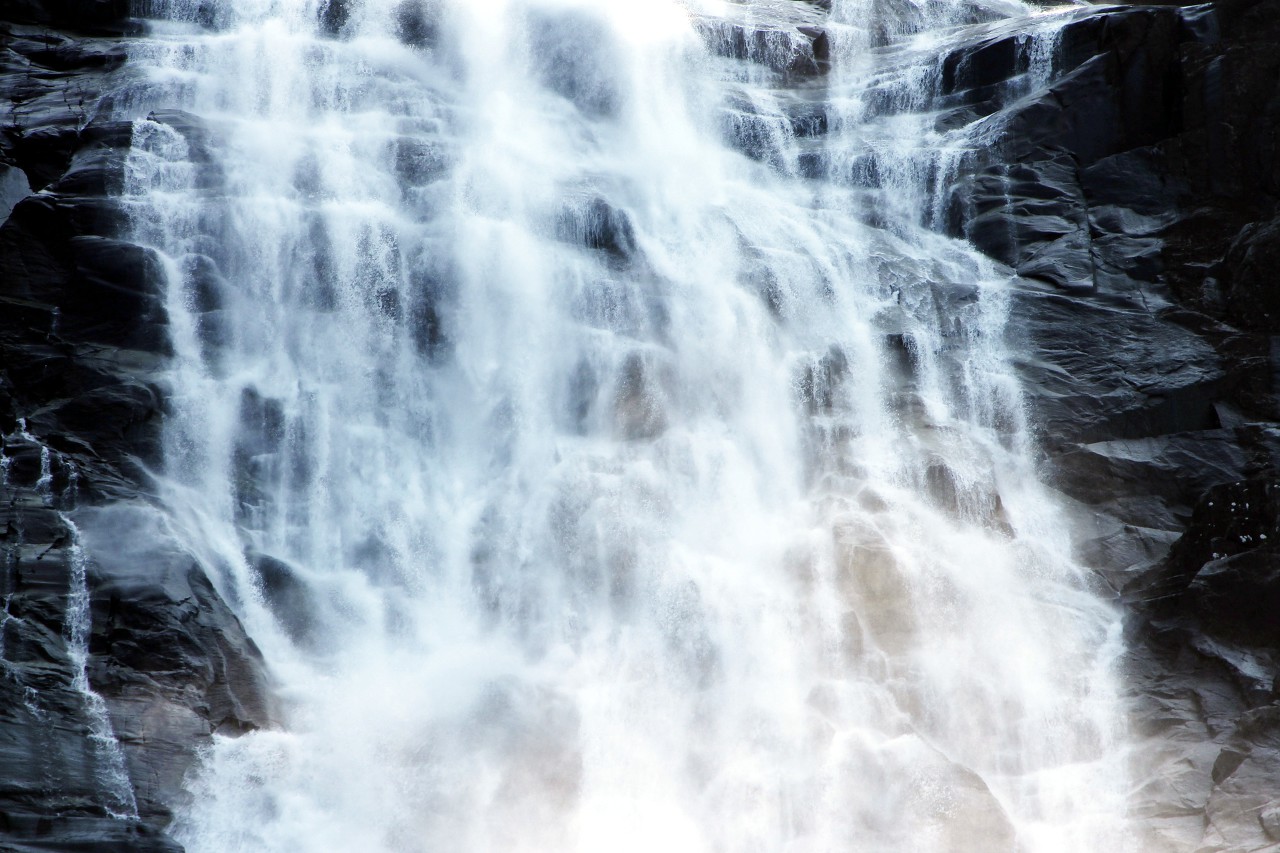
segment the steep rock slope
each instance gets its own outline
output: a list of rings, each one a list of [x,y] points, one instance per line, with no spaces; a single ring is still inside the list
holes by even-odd
[[[1145,787],[1135,797],[1151,849],[1255,849],[1280,840],[1280,733],[1274,681],[1277,650],[1280,428],[1273,376],[1280,307],[1271,282],[1279,258],[1280,4],[1273,0],[1228,0],[1198,7],[1118,7],[1077,10],[1053,46],[1049,83],[1027,87],[1026,35],[974,30],[941,61],[937,102],[941,123],[986,123],[996,143],[960,161],[942,227],[971,241],[1024,276],[1012,331],[1025,337],[1027,374],[1052,478],[1078,504],[1082,552],[1132,606],[1130,667],[1140,732],[1151,740],[1138,757]],[[132,28],[124,2],[17,0],[0,26],[0,89],[6,105],[0,144],[0,428],[4,436],[0,714],[0,834],[14,850],[173,849],[162,831],[194,749],[210,735],[269,723],[266,681],[256,650],[200,565],[171,545],[149,502],[147,471],[159,461],[167,338],[155,258],[127,241],[127,225],[116,201],[130,131],[100,99],[130,73],[118,40]],[[760,33],[723,26],[708,34],[718,51],[771,63],[802,81],[826,70],[829,48],[818,11],[806,7],[804,26]],[[798,96],[790,130],[799,138],[827,132],[818,88]],[[81,653],[86,680],[105,701],[118,754],[78,679]],[[74,614],[86,595],[93,630],[81,637]],[[113,774],[117,753],[131,782],[122,788]],[[135,808],[139,821],[110,817]]]
[[[7,850],[176,850],[162,832],[196,748],[215,732],[267,724],[266,681],[257,650],[196,561],[169,544],[158,515],[150,506],[146,472],[160,456],[159,431],[164,411],[162,376],[168,344],[156,259],[126,239],[128,223],[117,201],[132,124],[113,120],[102,95],[119,87],[127,72],[119,38],[131,28],[124,3],[19,4],[0,25],[0,90],[6,107],[0,134],[0,400],[0,778],[0,848]]]
[[[1229,0],[1193,7],[1147,6],[1080,10],[1058,36],[1050,85],[1029,92],[1010,83],[1025,74],[1010,36],[975,40],[945,60],[941,95],[951,122],[982,116],[1000,131],[991,149],[967,159],[945,225],[1018,271],[1027,281],[1015,307],[1014,333],[1024,335],[1028,357],[1024,365],[1055,483],[1079,502],[1083,555],[1101,570],[1132,610],[1129,667],[1140,735],[1151,738],[1137,760],[1136,807],[1151,849],[1256,850],[1280,840],[1276,785],[1280,777],[1280,714],[1274,680],[1280,644],[1280,563],[1276,557],[1280,431],[1276,380],[1276,274],[1280,156],[1280,6],[1274,0]]]

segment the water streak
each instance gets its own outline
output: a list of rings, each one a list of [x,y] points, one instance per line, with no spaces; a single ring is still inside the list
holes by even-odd
[[[66,514],[59,512],[59,518],[71,536],[71,541],[65,546],[70,573],[64,629],[68,657],[72,668],[72,688],[81,696],[89,729],[88,738],[92,747],[94,775],[104,799],[102,805],[109,815],[120,820],[138,820],[138,808],[122,750],[114,732],[106,702],[93,688],[88,677],[89,641],[92,626],[87,571],[87,557],[79,542],[78,530]],[[28,705],[38,718],[42,716]]]
[[[176,830],[190,850],[459,850],[1118,850],[1123,827],[1122,722],[1110,663],[1118,651],[1118,620],[1073,561],[1057,504],[1035,476],[1034,449],[1005,338],[1009,274],[961,243],[929,231],[957,156],[974,136],[938,129],[932,109],[942,46],[965,29],[1031,11],[1017,4],[930,3],[899,11],[838,1],[829,18],[803,2],[500,0],[493,2],[167,2],[149,4],[155,31],[131,53],[150,78],[120,103],[165,111],[137,121],[126,196],[138,239],[162,252],[176,358],[164,494],[176,527],[246,622],[279,680],[286,713],[280,729],[216,741]]]
[[[65,509],[74,505],[78,478],[70,471],[65,488],[55,489],[54,452],[29,432],[25,420],[19,418],[14,431],[1,437],[5,446],[28,449],[38,448],[39,473],[32,486],[43,509],[55,512],[62,529],[57,538],[34,557],[38,561],[56,549],[66,555],[67,585],[62,633],[71,676],[70,689],[80,695],[91,753],[90,767],[102,799],[101,806],[110,816],[122,820],[137,820],[138,812],[132,786],[105,700],[93,688],[88,678],[89,640],[92,629],[87,557],[79,541],[79,531]],[[36,721],[44,725],[53,721],[38,689],[24,682],[23,669],[6,658],[9,622],[22,623],[26,620],[10,612],[14,591],[5,593],[0,618],[0,666],[3,676],[22,688],[24,707]],[[25,532],[10,521],[4,557],[15,589],[22,579],[18,568],[24,552],[38,547],[25,541]],[[0,486],[11,487],[13,456],[0,452]]]

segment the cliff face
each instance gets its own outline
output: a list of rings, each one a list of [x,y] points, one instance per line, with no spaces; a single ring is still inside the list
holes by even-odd
[[[129,224],[118,200],[132,125],[111,120],[103,96],[122,87],[127,71],[119,39],[128,26],[127,3],[21,4],[10,15],[27,23],[0,23],[0,90],[6,109],[0,134],[0,453],[0,596],[0,836],[4,850],[177,850],[162,833],[195,750],[216,731],[234,731],[267,723],[265,682],[259,653],[195,560],[172,544],[153,502],[146,471],[159,459],[164,402],[162,379],[168,345],[163,298],[154,256],[125,239]]]
[[[1277,471],[1280,463],[1275,338],[1280,326],[1275,285],[1280,179],[1280,3],[1245,0],[1190,7],[1117,7],[1084,11],[1060,33],[1051,85],[1018,99],[1002,96],[1020,73],[1009,36],[965,44],[945,60],[944,94],[958,114],[989,114],[1005,128],[996,147],[964,165],[946,226],[1025,276],[1015,309],[1014,333],[1025,337],[1025,370],[1054,483],[1079,503],[1084,559],[1099,568],[1131,610],[1128,673],[1137,703],[1137,731],[1150,739],[1138,762],[1143,787],[1135,801],[1155,849],[1252,849],[1280,840],[1274,791],[1280,772],[1274,677],[1280,648]]]
[[[1280,257],[1280,0],[1224,0],[1196,7],[1153,6],[1080,8],[1053,47],[1053,73],[1047,85],[1029,85],[1024,35],[976,28],[943,59],[938,97],[944,123],[986,121],[1000,130],[993,145],[961,162],[941,227],[970,241],[1023,275],[1011,329],[1023,342],[1025,371],[1052,481],[1075,502],[1081,552],[1131,610],[1128,667],[1140,736],[1138,810],[1150,849],[1250,849],[1280,840],[1280,709],[1274,683],[1280,642],[1280,408],[1275,380],[1280,301],[1272,282]],[[260,656],[202,567],[166,533],[147,474],[160,461],[168,336],[156,257],[128,241],[128,220],[118,199],[131,132],[102,98],[125,88],[130,70],[119,41],[133,26],[121,0],[18,1],[0,26],[0,89],[6,108],[0,139],[0,424],[3,465],[0,547],[0,834],[17,850],[174,849],[163,831],[195,749],[215,731],[232,732],[269,724],[268,687]],[[822,71],[827,59],[820,14],[786,37],[803,45],[798,77]],[[797,104],[796,135],[821,136],[824,112],[810,96]],[[725,32],[720,49],[743,54],[772,35]],[[103,719],[81,677],[101,696],[119,749],[104,746]],[[139,821],[112,818],[135,809]]]

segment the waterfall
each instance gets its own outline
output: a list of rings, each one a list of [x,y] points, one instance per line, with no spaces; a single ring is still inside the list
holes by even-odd
[[[104,810],[113,817],[122,820],[138,820],[138,807],[130,782],[123,753],[114,731],[106,703],[90,684],[87,667],[89,654],[90,612],[90,597],[87,582],[87,558],[79,541],[79,532],[69,517],[60,513],[60,519],[68,530],[71,540],[67,547],[71,583],[68,592],[65,631],[68,655],[73,669],[72,687],[82,698],[89,730],[87,734],[93,756],[94,775],[102,792]],[[47,448],[43,448],[42,471],[47,470]]]
[[[68,581],[60,630],[70,671],[70,690],[77,696],[81,715],[73,724],[82,726],[88,749],[85,763],[97,788],[97,807],[119,821],[136,822],[140,816],[123,752],[115,733],[107,703],[89,682],[91,618],[88,557],[82,545],[79,527],[62,508],[75,503],[79,479],[73,471],[59,489],[55,484],[53,451],[28,431],[26,419],[18,419],[15,430],[2,437],[7,445],[38,448],[39,474],[33,485],[36,498],[42,507],[54,511],[60,529],[58,538],[35,559],[40,560],[56,549],[65,556]],[[7,657],[6,623],[20,623],[30,616],[16,616],[11,610],[15,592],[7,591],[0,614],[0,676],[21,688],[23,706],[32,719],[43,725],[54,725],[57,712],[48,708],[40,690],[24,677],[23,670]],[[9,486],[13,458],[6,455],[0,463],[0,486]],[[21,547],[23,532],[10,526],[6,533]]]
[[[1125,792],[1123,710],[1114,676],[1120,617],[1074,560],[1061,506],[1036,477],[1035,450],[1005,332],[1011,273],[935,229],[950,172],[989,127],[940,130],[931,104],[945,40],[966,27],[1019,27],[1035,10],[1014,2],[836,3],[829,12],[799,0],[440,0],[150,0],[151,32],[130,50],[138,81],[128,100],[139,112],[125,195],[136,238],[163,256],[174,353],[161,494],[175,530],[241,616],[275,677],[282,710],[277,727],[215,742],[203,757],[174,830],[190,851],[1121,850]]]

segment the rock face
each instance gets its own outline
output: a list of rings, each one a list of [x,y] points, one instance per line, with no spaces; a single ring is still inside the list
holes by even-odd
[[[159,461],[164,402],[161,377],[168,346],[165,310],[154,256],[125,239],[128,223],[118,201],[132,125],[108,120],[101,96],[121,86],[127,71],[117,37],[130,28],[127,3],[86,1],[6,6],[11,23],[0,23],[0,93],[9,107],[0,136],[0,463],[0,831],[5,851],[178,850],[164,832],[195,751],[213,732],[232,733],[270,723],[266,679],[259,654],[198,563],[172,545],[151,502],[146,470]]]
[[[1227,0],[1194,7],[1146,6],[1078,10],[1051,47],[1054,65],[1049,84],[1028,91],[1019,34],[997,35],[958,47],[943,63],[944,123],[986,117],[995,144],[963,163],[944,227],[1017,270],[1027,280],[1014,306],[1014,333],[1022,336],[1032,402],[1055,484],[1079,503],[1086,532],[1081,551],[1105,576],[1130,608],[1130,674],[1139,731],[1152,747],[1137,758],[1140,788],[1135,803],[1149,849],[1238,850],[1273,845],[1280,774],[1275,679],[1280,644],[1280,554],[1276,549],[1280,466],[1275,337],[1280,330],[1275,280],[1280,251],[1280,132],[1280,4],[1272,0]]]
[[[1146,826],[1143,849],[1254,850],[1280,841],[1280,711],[1275,682],[1280,649],[1280,412],[1276,380],[1280,323],[1280,0],[1220,0],[1200,6],[1082,7],[1041,51],[1052,67],[1033,69],[1030,36],[973,20],[939,63],[935,104],[942,127],[977,127],[974,150],[955,165],[935,225],[974,244],[1022,275],[1012,317],[1050,476],[1079,509],[1080,551],[1129,607],[1129,668],[1138,734],[1136,814]],[[172,543],[155,508],[147,473],[161,460],[167,317],[154,256],[130,242],[119,195],[132,127],[112,120],[103,94],[121,89],[130,72],[118,38],[134,29],[125,0],[12,0],[0,25],[0,92],[8,106],[0,133],[0,667],[0,832],[6,850],[174,850],[164,831],[195,749],[215,732],[230,734],[271,723],[267,684],[260,657],[203,567]],[[759,63],[795,95],[784,116],[760,117],[747,102],[727,105],[725,137],[749,156],[778,163],[777,134],[806,139],[828,132],[822,84],[831,60],[824,1],[760,0],[751,16],[696,22],[713,52]],[[566,212],[562,237],[599,251],[617,266],[641,263],[626,213],[595,197]],[[660,377],[639,362],[617,397],[621,433],[660,431]],[[435,24],[406,5],[398,32],[406,42],[428,44]],[[318,5],[326,29],[340,38],[350,8],[338,0]],[[612,109],[608,91],[569,90],[564,95],[600,112]],[[405,174],[438,169],[439,152],[408,152]],[[185,135],[199,134],[194,118],[162,116]],[[805,392],[815,408],[823,406],[817,372]],[[266,594],[288,597],[287,569]],[[425,350],[448,346],[435,330],[421,342]],[[564,61],[607,61],[575,53],[569,39]],[[799,169],[819,168],[802,152]]]

